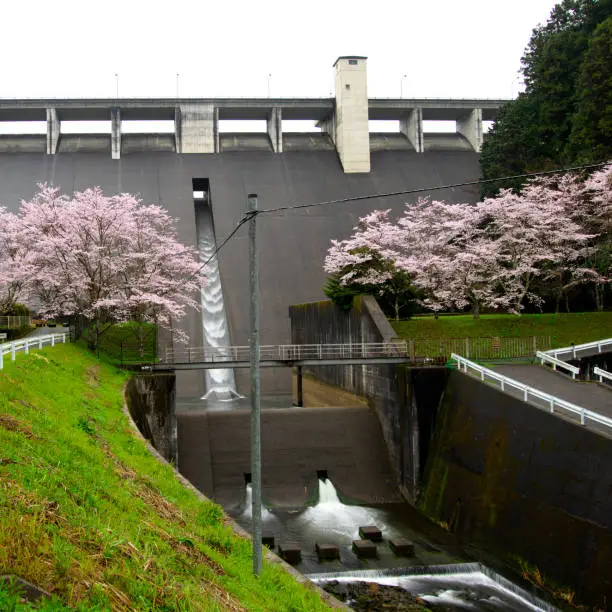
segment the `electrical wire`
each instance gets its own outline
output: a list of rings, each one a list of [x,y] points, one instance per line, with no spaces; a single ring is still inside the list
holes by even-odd
[[[235,227],[224,239],[216,248],[209,258],[200,266],[200,270],[201,269],[205,268],[217,255],[221,250],[233,237],[237,233],[241,226],[251,219],[254,215],[254,211],[249,211],[251,212],[246,213],[242,219],[238,223]]]
[[[601,162],[601,163],[577,166],[546,171],[507,176],[490,179],[481,179],[459,183],[430,187],[412,189],[383,193],[363,195],[299,205],[292,205],[247,212],[232,231],[228,234],[211,255],[202,265],[201,269],[213,260],[225,245],[230,241],[240,228],[244,224],[254,216],[264,214],[295,210],[335,204],[405,195],[428,192],[446,189],[519,179],[536,177],[581,170],[599,168],[607,165],[611,162]]]
[[[413,194],[460,187],[513,180],[521,178],[528,178],[581,170],[602,167],[611,162],[601,162],[603,163],[585,165],[553,170],[507,176],[491,179],[480,179],[459,183],[390,192],[350,197],[307,204],[288,206],[257,210],[255,214],[271,213],[316,207],[320,206],[382,198],[403,195]]]

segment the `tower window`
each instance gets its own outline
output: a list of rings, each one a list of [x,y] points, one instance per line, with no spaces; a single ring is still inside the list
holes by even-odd
[[[358,63],[359,62],[355,59],[349,59],[348,61],[349,65],[357,65]]]
[[[346,90],[350,90],[350,84],[346,84],[345,87]]]

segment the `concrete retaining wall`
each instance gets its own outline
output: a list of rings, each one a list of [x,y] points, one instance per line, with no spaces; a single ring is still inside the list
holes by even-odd
[[[381,425],[391,464],[401,491],[408,500],[415,502],[418,496],[430,440],[435,424],[436,412],[448,372],[445,368],[431,367],[422,368],[388,365],[378,366],[361,365],[347,366],[308,367],[308,371],[321,381],[344,389],[366,398],[375,409]],[[393,329],[372,296],[355,297],[353,308],[347,312],[328,301],[290,306],[290,314],[293,344],[391,342],[396,338]]]
[[[375,414],[366,405],[357,407],[272,409],[262,410],[262,487],[264,501],[272,506],[300,507],[316,499],[318,489],[317,470],[326,470],[340,495],[353,502],[372,503],[401,501],[389,463],[384,443]],[[234,507],[244,502],[246,474],[250,473],[250,410],[219,411],[193,411],[178,413],[179,469],[198,489],[225,507]]]
[[[487,549],[516,564],[518,559],[525,559],[548,578],[574,589],[579,597],[605,609],[612,596],[612,440],[604,437],[530,406],[455,370],[450,377],[440,411],[436,436],[428,464],[426,486],[420,501],[421,508],[430,516],[448,523],[451,530],[483,544]]]
[[[174,413],[176,380],[174,375],[162,374],[155,374],[151,375],[135,375],[127,382],[125,395],[130,414],[141,433],[167,461],[176,461],[177,452],[176,441],[176,422]]]

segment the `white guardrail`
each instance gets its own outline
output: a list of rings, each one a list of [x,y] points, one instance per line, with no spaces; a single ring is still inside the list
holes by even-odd
[[[582,350],[597,349],[598,354],[602,352],[602,347],[609,347],[609,350],[612,350],[612,338],[609,338],[573,346],[549,350],[543,352],[556,358],[560,355],[565,353],[570,354],[576,359],[576,353]]]
[[[481,382],[494,382],[499,383],[502,391],[507,392],[507,387],[522,391],[524,401],[529,402],[537,407],[542,408],[542,406],[534,402],[533,399],[538,399],[544,402],[548,407],[551,413],[555,413],[555,410],[561,409],[580,416],[580,422],[583,426],[587,420],[612,428],[612,418],[607,417],[551,395],[513,379],[507,377],[494,371],[472,362],[465,358],[453,353],[450,358],[457,362],[459,370],[468,373],[468,369],[479,374]]]
[[[22,351],[28,354],[31,348],[42,348],[46,345],[53,346],[59,342],[65,343],[67,335],[65,332],[60,334],[53,334],[24,338],[16,341],[0,344],[0,369],[3,369],[4,361],[4,355],[10,354],[13,361],[16,359],[16,353]]]
[[[604,378],[611,381],[612,383],[612,373],[609,372],[598,367],[594,367],[593,371],[594,375],[598,376],[599,378],[599,382],[602,383]]]
[[[541,365],[544,365],[544,362],[551,363],[555,372],[559,368],[564,369],[571,373],[572,379],[576,380],[576,375],[580,374],[580,368],[567,363],[552,356],[546,352],[536,351],[536,357],[540,359]]]

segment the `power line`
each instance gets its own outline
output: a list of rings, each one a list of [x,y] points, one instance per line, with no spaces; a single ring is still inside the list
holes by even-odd
[[[516,175],[502,177],[491,179],[481,179],[459,183],[390,192],[350,197],[307,204],[287,206],[258,210],[257,214],[278,212],[289,210],[294,210],[355,201],[359,201],[426,192],[496,182],[507,181],[522,178],[527,178],[554,174],[606,166],[609,162],[600,163],[546,171]]]
[[[230,241],[240,228],[243,224],[244,225],[254,214],[250,212],[245,214],[235,227],[216,248],[209,258],[200,266],[200,270],[207,266],[217,255],[226,244]]]
[[[459,187],[512,180],[522,178],[528,178],[581,170],[604,167],[611,162],[601,162],[601,163],[585,165],[546,171],[501,177],[490,179],[481,179],[459,183],[391,192],[350,197],[301,205],[293,205],[247,212],[235,227],[219,245],[208,259],[202,265],[200,270],[213,260],[225,245],[230,241],[240,228],[244,224],[254,215],[309,208],[327,205],[374,199],[434,191]]]

